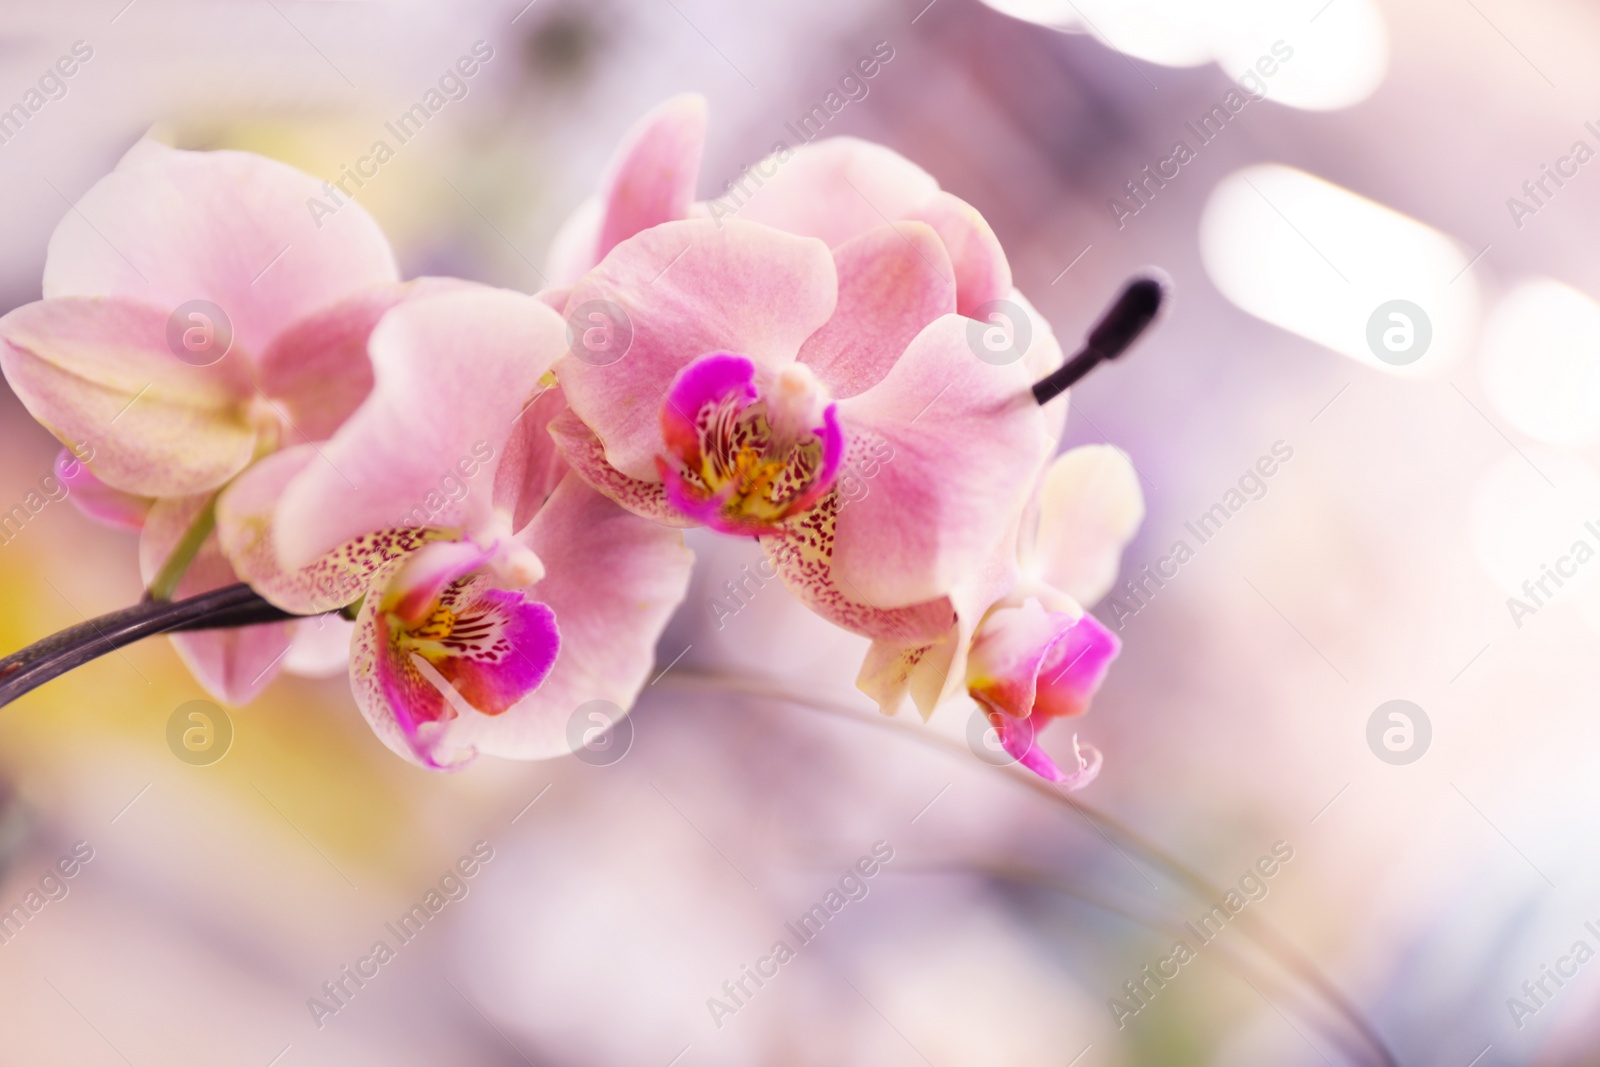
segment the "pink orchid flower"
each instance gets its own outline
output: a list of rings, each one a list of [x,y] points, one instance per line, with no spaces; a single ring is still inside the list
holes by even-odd
[[[314,221],[305,204],[320,191],[318,182],[286,165],[244,152],[183,152],[143,140],[75,204],[53,233],[47,253],[42,299],[0,318],[0,368],[28,411],[68,447],[58,463],[73,501],[96,520],[141,530],[140,560],[145,582],[152,582],[189,533],[203,533],[215,492],[257,459],[288,443],[326,440],[372,388],[365,339],[384,311],[404,300],[450,283],[428,280],[401,284],[391,249],[375,222],[358,204],[348,204],[332,217]],[[245,703],[271,681],[297,633],[315,641],[328,622],[292,622],[172,636],[181,656],[207,690],[228,703]],[[169,595],[191,596],[238,580],[214,537],[206,537]]]
[[[1074,769],[1065,772],[1034,743],[1048,721],[1084,714],[1121,646],[1117,637],[1079,606],[1100,600],[1115,579],[1122,548],[1136,531],[1145,511],[1137,476],[1125,455],[1110,446],[1085,446],[1063,453],[1045,472],[1034,507],[1018,526],[1010,555],[996,560],[954,594],[959,618],[945,641],[909,651],[880,641],[870,652],[858,684],[892,714],[908,693],[926,717],[962,686],[985,712],[1006,752],[1029,769],[1067,789],[1081,788],[1099,774],[1100,752],[1073,739]]]
[[[574,749],[565,726],[579,705],[602,699],[626,711],[647,679],[656,639],[686,591],[691,558],[678,532],[630,515],[570,473],[555,450],[546,427],[564,408],[560,390],[549,386],[546,372],[566,347],[564,323],[535,297],[476,286],[409,302],[386,315],[370,339],[373,393],[324,446],[290,448],[258,464],[225,491],[217,506],[222,543],[252,586],[286,611],[361,600],[351,650],[351,687],[365,717],[389,748],[429,768],[457,767],[479,753],[526,759],[553,757]]]
[[[846,629],[905,647],[922,645],[947,633],[955,612],[948,594],[994,550],[1054,445],[1065,404],[1042,411],[1028,393],[1032,381],[1061,362],[1050,328],[1016,295],[1000,244],[975,210],[941,190],[928,174],[886,148],[843,137],[790,151],[770,180],[734,216],[692,200],[705,128],[703,100],[680,96],[648,115],[619,149],[599,198],[579,210],[558,240],[551,269],[561,288],[543,294],[580,330],[594,320],[620,331],[628,343],[602,358],[578,345],[555,369],[572,411],[551,425],[564,456],[589,483],[638,514],[678,527],[698,524],[760,539],[786,585],[810,608]],[[975,311],[1004,296],[1028,314],[1033,342],[1014,362],[987,362],[974,351]]]

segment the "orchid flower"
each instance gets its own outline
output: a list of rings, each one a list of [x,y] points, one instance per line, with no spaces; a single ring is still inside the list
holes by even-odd
[[[401,284],[391,249],[374,220],[356,203],[315,222],[304,206],[320,185],[286,165],[247,153],[178,151],[146,139],[129,151],[113,171],[90,188],[58,225],[48,245],[41,299],[0,318],[0,368],[28,411],[67,446],[57,465],[79,509],[99,521],[141,530],[140,567],[155,596],[191,595],[237,581],[209,528],[214,494],[254,461],[287,443],[325,440],[356,409],[372,386],[365,339],[384,311],[408,298],[452,284],[434,279]],[[282,663],[295,633],[314,643],[338,622],[309,620],[172,636],[180,654],[203,685],[226,703],[244,703],[265,686]]]
[[[350,661],[352,689],[365,717],[386,744],[409,759],[433,768],[459,766],[480,752],[514,758],[546,758],[572,751],[566,721],[581,704],[598,699],[628,709],[648,675],[656,639],[686,591],[691,558],[677,531],[632,516],[570,474],[553,447],[546,425],[564,409],[561,391],[548,385],[548,368],[566,348],[565,327],[556,312],[532,296],[475,286],[410,302],[387,313],[369,340],[375,384],[370,396],[325,445],[292,447],[256,465],[222,494],[217,511],[222,543],[245,578],[268,600],[293,613],[360,600]]]
[[[572,410],[550,428],[570,464],[591,484],[637,514],[674,526],[698,525],[760,539],[784,583],[812,610],[852,632],[914,648],[946,634],[955,614],[948,594],[995,549],[1054,446],[1065,404],[1041,411],[1028,386],[1061,360],[1049,327],[1014,291],[1005,255],[981,215],[939,187],[927,173],[886,148],[847,138],[802,145],[734,218],[692,200],[705,126],[703,101],[681,96],[648,115],[617,153],[601,196],[579,211],[558,240],[551,270],[562,287],[543,294],[580,330],[596,315],[629,339],[621,357],[595,358],[578,345],[554,370]],[[987,362],[974,351],[972,313],[1000,298],[1012,299],[1029,319],[1027,350],[1012,362]],[[866,490],[846,495],[840,481],[846,472]]]
[[[888,713],[896,711],[908,693],[925,717],[961,686],[980,705],[1007,753],[1034,772],[1071,790],[1087,784],[1100,772],[1101,753],[1073,739],[1075,768],[1064,771],[1034,743],[1038,733],[1050,720],[1083,714],[1121,647],[1117,637],[1080,606],[1100,600],[1115,580],[1121,551],[1143,520],[1144,506],[1137,476],[1125,455],[1111,446],[1084,446],[1065,452],[1048,467],[1030,512],[1018,524],[1010,556],[998,558],[954,594],[958,617],[945,641],[910,650],[879,641],[869,653],[858,684]]]

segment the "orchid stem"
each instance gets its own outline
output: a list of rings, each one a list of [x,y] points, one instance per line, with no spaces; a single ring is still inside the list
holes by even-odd
[[[150,584],[145,599],[155,601],[171,601],[177,586],[216,525],[214,496],[198,514],[170,554]]]
[[[136,605],[106,614],[59,632],[0,660],[0,707],[48,681],[101,656],[156,634],[254,625],[299,617],[278,609],[241,582],[182,600],[146,600]]]
[[[1350,1000],[1327,978],[1309,957],[1262,918],[1243,911],[1235,917],[1240,931],[1290,974],[1314,991],[1368,1045],[1380,1067],[1399,1067],[1398,1061],[1380,1036]],[[680,671],[661,680],[679,687],[714,685],[728,692],[777,700],[901,734],[967,761],[972,755],[961,742],[887,716],[866,713],[842,703],[798,694],[769,683],[713,673]],[[1012,781],[1057,804],[1070,809],[1108,835],[1142,855],[1203,903],[1213,904],[1223,899],[1226,891],[1116,819],[1060,791],[1055,785],[1017,766],[995,768]]]

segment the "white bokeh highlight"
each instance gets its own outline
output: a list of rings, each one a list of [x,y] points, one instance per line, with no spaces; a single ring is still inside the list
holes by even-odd
[[[1202,215],[1199,232],[1202,258],[1211,280],[1227,298],[1246,312],[1366,365],[1405,377],[1432,377],[1453,365],[1472,342],[1478,319],[1478,290],[1467,255],[1454,240],[1414,219],[1308,173],[1282,165],[1264,164],[1238,170],[1217,184]],[[1431,321],[1432,339],[1426,352],[1412,364],[1397,365],[1380,360],[1368,344],[1367,325],[1376,308],[1392,300],[1409,300],[1423,309]]]
[[[1548,445],[1585,446],[1600,440],[1600,305],[1579,291],[1550,278],[1524,281],[1501,300],[1490,315],[1482,340],[1481,380],[1495,410],[1520,431]]]

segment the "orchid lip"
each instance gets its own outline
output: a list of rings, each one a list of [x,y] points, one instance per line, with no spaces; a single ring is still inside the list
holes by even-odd
[[[717,352],[698,357],[678,374],[660,414],[667,452],[656,461],[668,498],[684,515],[724,532],[757,535],[776,531],[784,521],[814,505],[833,484],[845,451],[836,404],[809,369],[797,363],[758,383],[757,365],[745,355]]]

